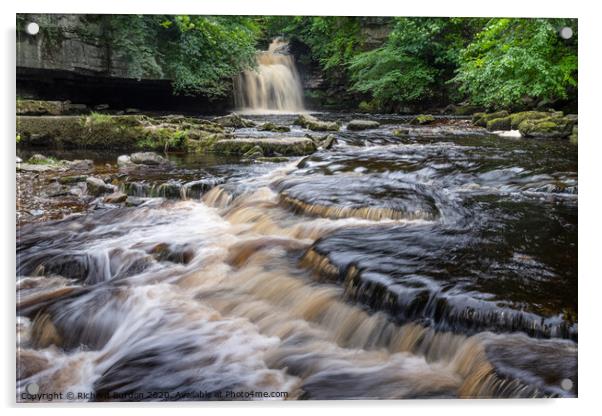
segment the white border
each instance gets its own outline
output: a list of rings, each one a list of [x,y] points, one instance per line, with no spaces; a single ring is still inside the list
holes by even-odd
[[[602,92],[600,88],[600,36],[602,17],[595,9],[595,2],[506,0],[502,2],[471,1],[413,1],[377,0],[349,1],[302,0],[295,2],[268,0],[99,0],[93,1],[71,0],[22,0],[13,4],[5,0],[2,4],[3,36],[3,58],[1,68],[4,94],[0,101],[0,111],[2,115],[3,149],[1,156],[3,233],[1,253],[4,268],[2,293],[4,310],[2,352],[3,361],[0,390],[3,404],[14,409],[15,372],[14,365],[15,313],[14,271],[15,267],[14,243],[15,205],[14,177],[15,79],[15,13],[142,13],[323,15],[408,16],[499,16],[524,17],[579,17],[579,116],[580,120],[579,161],[579,304],[580,308],[579,373],[579,398],[552,400],[431,400],[384,402],[361,401],[265,403],[201,403],[104,405],[86,406],[76,405],[24,406],[18,411],[28,413],[37,410],[49,415],[80,414],[106,414],[112,408],[124,407],[131,412],[143,412],[148,415],[158,414],[169,408],[171,412],[198,414],[226,411],[239,414],[262,415],[275,413],[300,414],[330,412],[340,409],[347,415],[366,415],[374,406],[376,412],[413,415],[426,413],[452,415],[511,415],[531,412],[549,415],[585,414],[602,405],[596,401],[602,395],[602,383],[600,379],[600,319],[601,275],[597,261],[601,234],[599,206],[602,183],[601,179],[602,138],[600,123],[602,119]]]

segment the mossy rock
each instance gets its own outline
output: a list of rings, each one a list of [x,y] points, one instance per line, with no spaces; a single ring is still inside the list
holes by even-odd
[[[260,131],[281,132],[290,132],[290,127],[281,125],[278,125],[274,123],[268,122],[267,122],[258,127],[259,132]]]
[[[550,113],[546,112],[536,111],[523,111],[525,112],[514,113],[510,115],[511,123],[511,129],[517,130],[521,122],[528,119],[533,120],[541,119],[550,117]]]
[[[29,115],[33,116],[40,115],[64,115],[85,114],[89,112],[89,108],[83,104],[74,104],[69,101],[55,101],[41,100],[17,99],[16,106],[16,115]]]
[[[347,126],[347,130],[357,131],[361,130],[374,129],[378,128],[381,124],[376,121],[370,120],[360,120],[354,119],[349,122]]]
[[[236,128],[245,128],[254,127],[257,125],[254,121],[242,118],[241,116],[235,113],[231,113],[231,114],[224,116],[217,117],[213,119],[213,122],[218,124],[223,127]]]
[[[578,126],[574,124],[571,135],[569,137],[571,143],[577,145],[578,143]]]
[[[410,129],[408,128],[400,128],[394,130],[393,133],[396,137],[408,137],[410,132]]]
[[[180,151],[208,149],[215,141],[229,137],[223,127],[208,121],[192,119],[185,119],[170,123],[164,119],[155,119],[141,115],[132,115],[114,116],[94,113],[88,116],[17,116],[17,133],[20,138],[20,144],[31,145],[42,145],[57,148],[90,148],[113,149],[168,150],[176,150]]]
[[[545,138],[565,138],[570,136],[573,130],[573,127],[576,123],[576,121],[567,117],[551,117],[540,119],[528,119],[521,122],[518,128],[520,132],[524,137]]]
[[[254,160],[261,162],[272,163],[281,163],[288,162],[290,158],[279,156],[273,156],[271,157],[258,157]]]
[[[278,139],[256,138],[233,138],[235,139],[219,140],[213,145],[212,150],[218,153],[240,155],[245,155],[250,152],[254,154],[257,150],[261,148],[262,156],[298,156],[310,154],[316,151],[316,146],[312,140],[305,138],[282,138]]]
[[[243,156],[243,158],[252,159],[253,159],[265,156],[264,155],[263,149],[259,145],[255,145],[255,146],[248,150]]]
[[[488,113],[474,113],[472,121],[474,125],[482,127],[486,127],[488,122],[495,119],[507,117],[509,115],[508,111],[503,110],[498,112]]]
[[[427,125],[432,124],[436,120],[434,116],[432,115],[419,115],[410,120],[409,124],[412,125]]]
[[[304,114],[300,114],[293,124],[306,128],[313,131],[339,131],[341,125],[337,122],[322,121],[310,115]]]
[[[64,108],[64,102],[60,101],[27,100],[22,100],[18,99],[16,105],[16,111],[17,115],[59,115],[63,114]]]
[[[363,101],[359,103],[358,108],[359,111],[365,113],[374,113],[378,112],[378,105],[373,101],[367,102],[369,101]]]
[[[492,131],[511,130],[511,120],[510,116],[505,116],[507,117],[496,118],[488,121],[486,126],[487,130]]]

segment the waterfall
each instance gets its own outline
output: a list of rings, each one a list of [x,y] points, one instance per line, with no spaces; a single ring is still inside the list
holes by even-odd
[[[245,112],[272,112],[276,111],[287,112],[299,112],[304,110],[302,96],[303,92],[299,76],[295,66],[293,56],[288,53],[288,43],[276,37],[271,43],[267,51],[262,51],[257,54],[257,69],[244,71],[234,81],[234,94],[236,107]]]

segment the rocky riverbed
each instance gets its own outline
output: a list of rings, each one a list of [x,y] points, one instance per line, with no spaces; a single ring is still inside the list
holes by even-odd
[[[312,115],[231,115],[214,119],[135,115],[135,130],[144,134],[142,143],[154,143],[157,128],[186,132],[182,148],[158,146],[95,147],[120,130],[112,126],[90,147],[77,145],[77,138],[49,129],[44,137],[22,131],[17,167],[17,304],[19,338],[17,390],[35,382],[48,391],[84,390],[104,399],[127,393],[138,400],[154,400],[137,394],[143,389],[182,394],[202,390],[287,392],[289,398],[532,397],[577,395],[577,300],[577,147],[566,138],[511,137],[475,124],[470,117],[405,116],[323,113]],[[190,136],[199,129],[213,136],[206,147]]]

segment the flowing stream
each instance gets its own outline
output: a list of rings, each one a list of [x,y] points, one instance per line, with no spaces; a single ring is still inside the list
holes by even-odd
[[[452,126],[411,128],[408,137],[398,138],[391,132],[405,120],[381,116],[381,128],[362,132],[340,131],[334,148],[280,163],[255,163],[238,160],[175,160],[179,169],[138,176],[131,180],[148,185],[180,179],[210,182],[197,193],[154,194],[129,187],[128,193],[144,197],[139,206],[123,207],[100,204],[93,211],[54,221],[23,225],[17,229],[18,368],[17,399],[34,382],[42,392],[74,392],[82,400],[328,399],[576,396],[577,386],[577,149],[568,142],[503,138]],[[250,128],[237,130],[236,135],[270,137],[279,135]],[[258,116],[254,118],[292,125],[291,116]],[[293,125],[291,136],[302,136],[307,132]],[[256,107],[270,108],[271,98]]]

